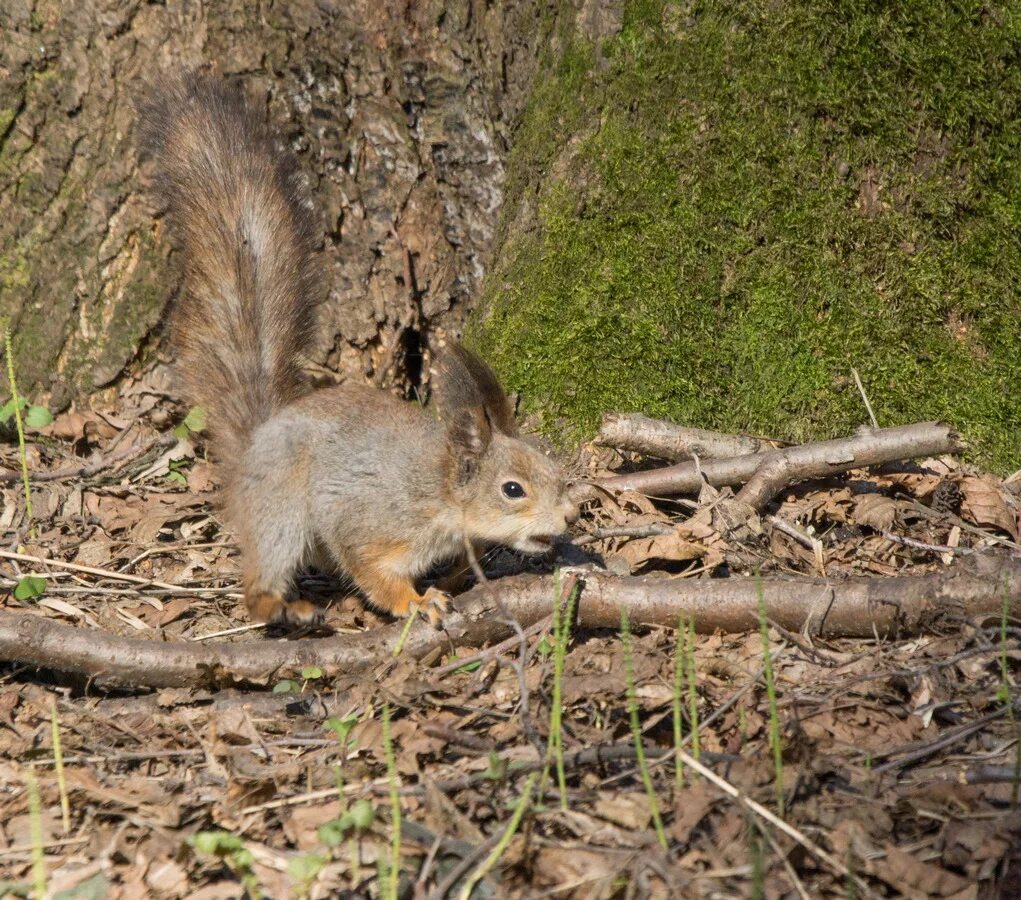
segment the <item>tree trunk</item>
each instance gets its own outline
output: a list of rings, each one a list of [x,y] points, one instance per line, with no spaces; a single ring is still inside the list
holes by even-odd
[[[325,269],[329,286],[313,361],[374,382],[415,388],[432,333],[458,329],[481,280],[502,197],[509,128],[524,104],[534,71],[543,5],[539,0],[494,5],[483,0],[409,0],[399,3],[362,0],[268,0],[209,4],[187,0],[84,0],[71,6],[58,0],[2,0],[0,18],[0,313],[12,326],[18,376],[23,392],[57,406],[110,383],[158,342],[161,313],[180,285],[179,262],[155,221],[133,144],[133,100],[158,71],[205,66],[239,81],[296,148],[322,212]]]

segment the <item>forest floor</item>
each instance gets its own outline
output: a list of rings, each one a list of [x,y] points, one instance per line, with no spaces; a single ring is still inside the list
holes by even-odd
[[[0,671],[0,896],[27,896],[42,881],[51,897],[322,897],[386,895],[393,852],[399,853],[401,897],[461,896],[465,877],[495,853],[500,857],[474,888],[474,897],[984,897],[1021,895],[1021,815],[1018,810],[1016,687],[1021,659],[1021,624],[1005,616],[941,621],[924,635],[825,640],[768,623],[768,659],[760,633],[696,635],[689,655],[675,629],[635,627],[630,651],[617,630],[575,629],[560,663],[551,629],[533,629],[484,659],[468,660],[480,648],[456,647],[439,659],[383,658],[369,671],[329,678],[314,669],[295,679],[266,674],[266,689],[104,689],[102,681],[5,662]],[[0,616],[28,615],[160,642],[303,640],[245,623],[235,549],[215,516],[216,471],[203,457],[201,434],[171,427],[181,414],[149,379],[129,383],[115,412],[71,412],[28,434],[34,515],[26,516],[16,442],[0,445],[0,464],[8,470],[0,516]],[[573,538],[615,572],[702,579],[752,572],[845,576],[923,574],[966,564],[973,552],[1017,554],[1019,486],[941,458],[802,485],[787,491],[770,511],[810,538],[800,542],[775,529],[739,542],[683,502],[655,503],[634,493],[589,506]],[[328,603],[327,624],[338,635],[382,626],[388,620],[321,578],[305,584]],[[741,794],[737,801],[706,777],[675,764],[675,718],[679,708],[683,748]],[[626,461],[613,451],[589,447],[579,463],[591,476]],[[563,794],[554,771],[537,779],[553,733],[565,753]],[[595,529],[638,529],[649,524],[670,526],[672,535],[594,537]],[[629,667],[646,760],[637,759],[629,719]],[[505,554],[483,562],[492,575],[520,562]],[[770,734],[775,725],[782,750],[779,787]],[[46,558],[45,564],[12,559],[12,553]],[[521,812],[514,837],[496,844]],[[787,830],[764,818],[762,808],[780,817]],[[395,847],[395,802],[399,807],[399,846]]]

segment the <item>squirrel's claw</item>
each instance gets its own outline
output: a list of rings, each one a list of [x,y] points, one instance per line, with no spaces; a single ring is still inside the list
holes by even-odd
[[[419,609],[427,615],[433,626],[439,627],[442,621],[442,616],[450,611],[452,599],[450,594],[435,587],[429,587],[424,593]]]

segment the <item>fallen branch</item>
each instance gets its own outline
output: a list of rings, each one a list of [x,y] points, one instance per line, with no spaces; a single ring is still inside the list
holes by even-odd
[[[748,631],[759,627],[758,594],[762,591],[768,619],[791,631],[830,637],[844,636],[889,638],[916,634],[965,617],[999,615],[1006,601],[1012,615],[1021,615],[1021,558],[975,555],[975,565],[962,565],[925,576],[863,577],[837,581],[821,578],[788,578],[670,579],[651,577],[619,577],[601,572],[577,571],[583,589],[578,606],[578,626],[617,629],[624,608],[634,624],[675,626],[679,616],[693,616],[700,633]],[[317,666],[330,675],[363,671],[390,657],[403,629],[403,622],[359,634],[313,639],[204,644],[137,639],[67,625],[35,614],[0,612],[0,660],[90,676],[105,684],[159,687],[246,684],[264,685],[295,674],[307,666]],[[505,614],[513,616],[524,630],[549,614],[556,585],[553,576],[518,576],[479,586],[459,598],[442,631],[420,622],[413,625],[402,652],[417,659],[452,646],[481,646],[507,638],[512,630]]]
[[[737,497],[760,511],[785,486],[796,481],[833,475],[853,469],[920,457],[958,452],[965,447],[960,437],[950,426],[932,422],[876,430],[866,429],[851,437],[820,442],[724,459],[710,459],[681,463],[668,467],[616,476],[598,481],[593,488],[611,491],[636,491],[652,496],[665,496],[699,492],[704,480],[714,487],[747,484]]]
[[[605,413],[596,441],[600,444],[672,461],[688,460],[697,456],[701,459],[724,458],[756,453],[773,448],[771,443],[761,439],[680,426],[667,421],[652,419],[637,413]]]

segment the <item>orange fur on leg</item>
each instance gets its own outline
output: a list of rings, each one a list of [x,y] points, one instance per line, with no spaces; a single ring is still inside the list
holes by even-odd
[[[299,599],[289,601],[279,594],[266,592],[246,593],[245,602],[251,618],[257,622],[303,626],[318,624],[322,619],[322,610],[308,601]]]
[[[446,593],[435,588],[430,588],[423,594],[419,594],[410,578],[396,574],[385,567],[386,555],[379,561],[369,561],[363,557],[355,561],[345,563],[345,570],[367,596],[371,604],[396,616],[408,616],[413,607],[420,607],[434,624],[439,624],[442,613],[447,610],[450,598]]]

